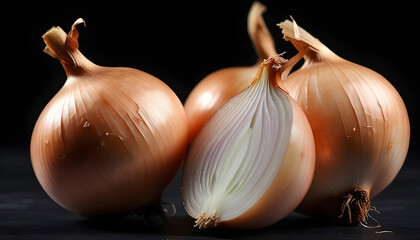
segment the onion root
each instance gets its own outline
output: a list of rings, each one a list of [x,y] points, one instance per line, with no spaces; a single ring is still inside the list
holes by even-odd
[[[199,218],[196,219],[194,227],[198,227],[201,231],[202,230],[209,228],[213,228],[217,226],[220,222],[220,221],[214,213],[210,216],[209,217],[206,213],[202,213],[199,217]]]
[[[341,213],[338,218],[341,219],[347,216],[350,223],[354,222],[358,222],[363,225],[367,227],[367,220],[370,218],[374,220],[378,225],[374,227],[381,227],[378,221],[369,215],[369,211],[374,211],[380,213],[375,207],[370,205],[370,200],[367,191],[361,187],[357,187],[348,194],[348,195],[343,198],[347,199],[343,202],[341,209]]]

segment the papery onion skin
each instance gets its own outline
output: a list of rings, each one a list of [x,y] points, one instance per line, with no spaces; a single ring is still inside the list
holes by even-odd
[[[207,145],[208,142],[213,142],[213,138],[219,138],[228,127],[216,125],[220,118],[225,118],[228,111],[244,94],[248,94],[246,89],[231,99],[218,111],[213,115],[203,128],[191,146],[188,156],[184,165],[182,184],[182,193],[185,208],[189,215],[196,219],[196,225],[200,228],[219,227],[237,229],[254,229],[264,227],[272,224],[282,219],[296,208],[306,194],[311,182],[315,165],[315,149],[314,142],[310,126],[303,112],[295,101],[284,92],[292,111],[290,136],[288,138],[285,154],[277,157],[281,163],[271,183],[261,196],[251,207],[232,219],[221,219],[216,210],[216,214],[212,215],[208,215],[195,211],[194,207],[203,208],[207,208],[204,202],[200,202],[201,206],[194,206],[197,197],[194,195],[199,195],[201,191],[205,192],[210,190],[194,190],[192,185],[198,182],[205,189],[206,182],[201,182],[209,176],[205,175],[210,172],[209,167],[195,169],[197,162],[204,161],[208,161],[195,157],[202,156],[225,154],[217,152],[207,152],[212,145]],[[257,84],[264,68],[273,68],[273,59],[270,58],[262,63],[257,75],[256,79],[253,84]],[[213,144],[224,146],[224,142],[233,140],[224,138],[220,141]],[[278,87],[275,81],[275,77],[271,76],[274,81],[270,83]],[[216,126],[223,127],[219,129],[214,129]],[[206,166],[211,163],[203,162]],[[221,199],[221,206],[224,199]]]
[[[184,158],[188,141],[188,132],[185,114],[181,102],[172,90],[156,77],[136,69],[103,67],[95,65],[84,57],[69,41],[78,41],[70,36],[78,35],[74,26],[68,37],[60,28],[51,29],[62,38],[52,38],[48,33],[43,37],[48,47],[47,52],[60,60],[64,67],[68,77],[63,87],[46,106],[39,117],[33,131],[30,150],[33,169],[42,187],[51,198],[63,207],[73,212],[86,217],[93,217],[101,215],[123,214],[151,207],[158,203],[162,192],[175,176]],[[52,41],[57,41],[63,46],[57,47]]]
[[[253,80],[254,76],[263,60],[269,57],[277,55],[274,42],[264,22],[262,15],[266,9],[264,5],[258,2],[254,2],[250,10],[248,17],[248,32],[256,50],[259,58],[253,66],[243,67],[231,67],[219,70],[210,74],[203,79],[196,85],[187,98],[184,105],[189,127],[189,142],[191,143],[204,125],[217,110],[231,98],[249,86]]]
[[[334,217],[345,217],[345,221],[366,223],[371,199],[387,187],[394,179],[402,166],[408,151],[410,135],[410,128],[408,114],[402,99],[396,90],[384,77],[370,69],[348,61],[336,55],[324,45],[301,28],[294,22],[287,21],[280,24],[286,40],[290,40],[299,51],[309,48],[310,50],[305,57],[305,62],[302,67],[288,76],[284,83],[290,94],[299,104],[305,112],[312,127],[316,146],[316,168],[314,178],[309,192],[296,211],[309,214],[322,214]],[[365,210],[361,211],[359,207],[346,205],[345,201],[356,188],[367,195]],[[295,36],[295,32],[299,32],[300,36]]]

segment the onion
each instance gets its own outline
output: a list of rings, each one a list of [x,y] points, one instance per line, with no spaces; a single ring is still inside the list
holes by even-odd
[[[85,21],[78,19],[67,36],[60,27],[54,27],[42,36],[46,44],[46,52],[59,60],[62,64],[68,77],[63,87],[47,105],[40,115],[34,128],[30,146],[33,169],[41,185],[48,195],[61,206],[77,214],[88,217],[109,214],[121,214],[154,206],[160,199],[161,193],[177,173],[184,158],[188,141],[187,124],[185,114],[181,102],[170,88],[158,79],[142,71],[129,68],[115,68],[98,66],[86,59],[78,49],[78,32],[75,26]]]
[[[403,101],[396,90],[384,77],[370,69],[348,61],[336,55],[318,40],[292,22],[288,20],[278,25],[283,29],[284,38],[291,41],[298,51],[306,51],[305,62],[301,68],[290,75],[284,83],[290,94],[297,101],[304,111],[312,127],[316,146],[316,168],[314,178],[310,190],[298,208],[299,212],[310,214],[321,214],[341,218],[345,217],[350,222],[359,222],[366,225],[369,216],[368,211],[377,209],[370,206],[370,200],[388,186],[396,176],[403,164],[408,150],[410,134],[409,118]]]
[[[187,98],[184,105],[189,127],[189,142],[192,142],[200,130],[212,115],[225,103],[231,98],[250,85],[259,67],[263,60],[271,56],[277,55],[274,42],[264,22],[262,15],[266,10],[265,6],[258,2],[254,2],[250,10],[248,17],[248,32],[259,57],[257,61],[253,66],[245,67],[232,67],[219,70],[210,74],[203,79],[196,85]]]
[[[204,126],[191,146],[184,164],[182,182],[182,194],[185,208],[189,215],[196,219],[196,226],[202,229],[219,226],[229,228],[244,228],[249,229],[263,227],[277,222],[296,208],[305,195],[310,185],[314,171],[315,159],[315,149],[313,137],[309,124],[303,112],[297,104],[276,82],[277,74],[286,74],[296,61],[296,58],[286,63],[284,59],[277,57],[263,61],[253,82],[250,86],[223,105]]]

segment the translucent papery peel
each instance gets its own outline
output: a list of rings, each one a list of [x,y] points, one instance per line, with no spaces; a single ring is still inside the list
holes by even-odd
[[[309,187],[314,169],[314,146],[312,133],[306,118],[295,102],[283,91],[276,85],[276,78],[286,62],[283,58],[278,57],[266,60],[261,64],[254,82],[246,89],[230,100],[220,109],[215,114],[202,129],[193,143],[188,154],[183,171],[182,194],[186,210],[196,221],[196,226],[202,229],[219,226],[234,228],[256,228],[269,225],[281,219],[289,213],[297,206]]]

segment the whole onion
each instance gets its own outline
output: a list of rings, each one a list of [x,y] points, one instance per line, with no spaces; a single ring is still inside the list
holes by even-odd
[[[410,127],[408,115],[403,101],[397,91],[383,76],[372,70],[339,57],[317,39],[293,22],[287,20],[279,25],[283,29],[283,33],[286,40],[290,40],[297,50],[305,53],[303,66],[285,79],[284,83],[290,94],[300,105],[308,118],[314,135],[316,148],[316,165],[314,178],[310,190],[298,208],[300,212],[311,214],[321,214],[341,218],[345,217],[349,222],[359,222],[366,225],[369,216],[368,211],[376,209],[370,205],[370,200],[388,186],[396,176],[403,164],[408,150],[410,135]]]
[[[121,214],[151,207],[159,203],[161,193],[174,177],[178,170],[185,155],[188,139],[187,123],[182,104],[173,91],[159,79],[142,71],[130,68],[102,67],[91,62],[79,52],[77,39],[79,34],[75,26],[85,22],[80,18],[75,23],[68,35],[59,27],[52,28],[43,37],[47,46],[45,51],[59,60],[66,71],[67,80],[60,90],[47,105],[39,117],[33,131],[30,148],[33,168],[41,185],[49,196],[63,207],[75,213],[88,217],[109,214]]]

